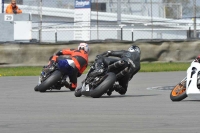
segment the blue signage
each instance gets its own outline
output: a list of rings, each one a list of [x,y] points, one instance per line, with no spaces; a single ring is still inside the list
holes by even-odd
[[[75,8],[91,8],[91,0],[75,0]]]

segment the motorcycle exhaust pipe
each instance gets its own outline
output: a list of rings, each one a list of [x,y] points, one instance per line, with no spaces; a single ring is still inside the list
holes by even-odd
[[[118,79],[122,77],[127,74],[129,70],[127,66],[126,68],[117,74],[116,77]]]
[[[124,61],[118,61],[108,66],[108,70],[110,70],[114,68],[117,68],[123,65],[124,65]]]

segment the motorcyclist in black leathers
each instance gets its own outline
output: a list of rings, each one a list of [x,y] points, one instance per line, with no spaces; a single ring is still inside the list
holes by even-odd
[[[132,45],[128,50],[114,51],[108,51],[101,54],[101,55],[106,56],[103,58],[107,58],[109,56],[119,57],[120,59],[120,60],[116,62],[123,62],[123,65],[120,67],[123,67],[121,74],[116,75],[119,84],[114,84],[112,88],[107,92],[107,95],[111,95],[114,90],[118,92],[119,94],[123,95],[127,92],[128,84],[128,83],[132,78],[140,69],[140,56],[141,52],[139,47],[135,45]],[[114,68],[112,69],[117,69],[118,67]],[[119,75],[121,76],[118,76]]]

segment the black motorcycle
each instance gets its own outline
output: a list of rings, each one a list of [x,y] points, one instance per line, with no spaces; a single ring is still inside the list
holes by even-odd
[[[94,98],[98,98],[112,89],[114,84],[119,81],[117,80],[125,74],[128,73],[128,69],[124,69],[123,64],[127,61],[123,61],[115,58],[110,58],[99,55],[97,55],[95,60],[93,64],[90,67],[87,74],[86,73],[86,77],[83,82],[82,80],[82,85],[77,88],[74,95],[77,97],[79,97],[83,95],[85,96],[89,96]]]
[[[59,58],[57,62],[53,64],[46,66],[44,66],[39,77],[39,80],[38,85],[35,86],[34,90],[37,91],[44,92],[48,90],[54,90],[52,89],[59,90],[64,86],[64,83],[68,77],[68,75],[72,73],[72,69],[74,69],[71,67],[66,59],[61,57],[62,58]]]

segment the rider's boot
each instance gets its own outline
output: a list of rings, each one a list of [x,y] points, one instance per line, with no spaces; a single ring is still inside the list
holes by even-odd
[[[77,86],[78,85],[74,83],[70,83],[68,88],[72,91],[76,91],[75,90]]]
[[[70,86],[70,84],[65,80],[63,80],[62,83],[66,88],[69,88]]]
[[[107,95],[110,96],[114,90],[114,87],[110,88],[107,92]]]
[[[127,92],[125,90],[121,85],[115,84],[113,87],[115,91],[122,95],[123,95]]]
[[[66,80],[64,81],[62,81],[62,83],[65,87],[70,89],[71,91],[75,91],[76,87],[73,87],[73,85],[68,83]]]

